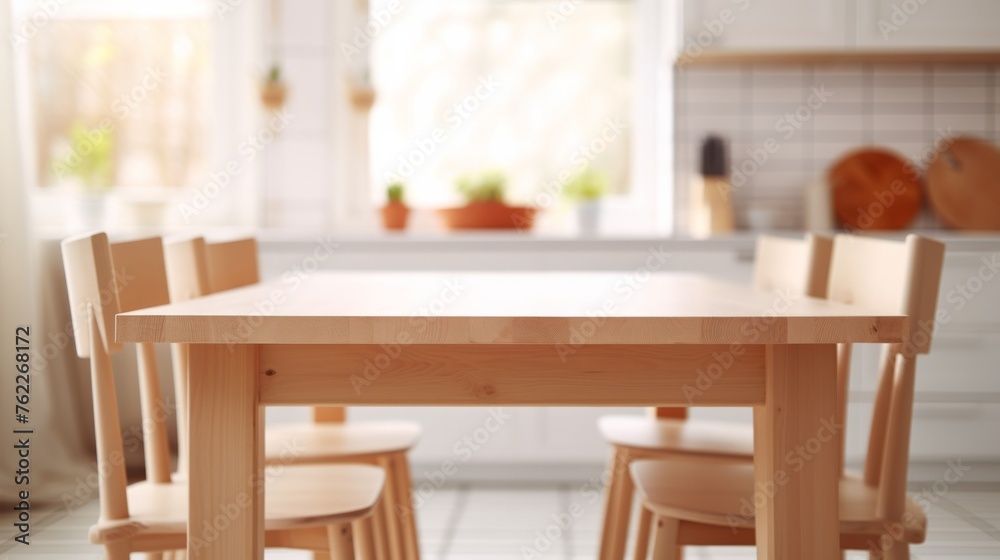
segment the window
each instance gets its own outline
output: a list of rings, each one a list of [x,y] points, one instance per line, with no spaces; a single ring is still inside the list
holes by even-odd
[[[201,5],[197,10],[157,7],[124,14],[107,8],[108,3],[83,2],[76,13],[59,2],[43,4],[25,3],[19,19],[28,26],[20,46],[26,59],[27,100],[33,105],[27,125],[29,142],[33,147],[35,184],[41,187],[82,187],[101,190],[120,187],[188,187],[202,180],[207,173],[210,131],[210,12]]]
[[[460,177],[498,171],[506,176],[510,201],[546,206],[541,192],[560,193],[559,179],[591,165],[608,177],[612,193],[626,195],[632,190],[631,147],[633,131],[633,32],[636,6],[628,0],[597,0],[562,2],[527,0],[479,0],[473,1],[407,0],[372,41],[370,67],[377,98],[370,117],[371,198],[376,203],[382,202],[386,183],[399,178],[407,182],[407,200],[414,206],[439,207],[461,202],[455,184]],[[386,3],[372,3],[372,20],[386,13]]]

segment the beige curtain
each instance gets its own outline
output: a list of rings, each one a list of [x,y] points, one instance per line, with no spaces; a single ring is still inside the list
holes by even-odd
[[[91,498],[97,496],[86,478],[93,468],[91,445],[93,428],[86,366],[72,356],[73,342],[60,343],[60,333],[65,334],[66,323],[58,312],[46,318],[46,309],[67,308],[65,288],[51,279],[61,277],[61,268],[53,272],[54,256],[43,251],[58,251],[58,243],[41,244],[33,234],[22,170],[22,160],[17,127],[12,47],[9,40],[0,43],[0,124],[0,156],[3,162],[0,166],[0,336],[0,363],[8,370],[0,378],[3,384],[0,388],[0,445],[4,450],[0,455],[0,500],[11,501],[17,490],[28,489],[34,504],[43,501],[62,501],[82,485],[81,494]],[[30,487],[15,486],[13,478],[17,457],[9,451],[14,442],[13,428],[25,428],[14,420],[14,378],[13,374],[15,330],[18,325],[29,325],[31,330],[30,423],[25,426],[35,431],[30,436]],[[8,0],[0,0],[0,28],[6,38],[11,27],[11,8]],[[45,360],[45,353],[50,353],[53,359]]]

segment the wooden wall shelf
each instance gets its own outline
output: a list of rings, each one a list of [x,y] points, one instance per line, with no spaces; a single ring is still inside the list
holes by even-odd
[[[978,51],[822,51],[805,52],[728,51],[705,51],[696,57],[689,57],[682,54],[675,62],[675,67],[748,64],[787,65],[813,64],[818,65],[859,64],[975,64],[979,65],[1000,64],[1000,50]]]

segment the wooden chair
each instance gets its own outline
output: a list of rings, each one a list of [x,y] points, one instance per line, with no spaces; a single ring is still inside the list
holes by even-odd
[[[598,424],[601,435],[613,448],[600,548],[600,559],[605,560],[620,560],[624,558],[634,490],[627,470],[633,459],[691,455],[718,460],[751,462],[753,455],[753,431],[751,426],[729,422],[687,421],[687,408],[657,408],[650,410],[650,417],[617,415],[601,417]],[[831,238],[809,234],[802,240],[760,235],[757,242],[754,284],[762,289],[786,290],[793,296],[825,297],[832,244]],[[643,520],[639,527],[647,527],[647,520]]]
[[[908,454],[913,403],[916,357],[930,350],[945,246],[937,241],[910,234],[904,243],[840,235],[835,240],[829,289],[829,300],[861,305],[868,309],[909,316],[910,331],[907,343],[887,345],[883,356],[864,474],[843,476],[840,486],[840,550],[868,550],[872,559],[909,560],[909,545],[924,542],[927,518],[915,500],[906,495]],[[635,461],[631,467],[632,478],[642,498],[644,510],[651,512],[653,531],[653,559],[675,559],[678,545],[753,545],[755,540],[753,511],[754,495],[753,465],[748,463],[707,463],[691,457],[673,457],[668,459]],[[841,380],[841,391],[846,391],[846,381]]]
[[[110,245],[106,234],[98,233],[64,240],[62,250],[78,356],[90,358],[98,459],[100,516],[89,532],[92,543],[104,545],[108,559],[127,560],[131,552],[149,552],[153,558],[187,547],[187,483],[171,480],[166,443],[165,414],[151,345],[140,345],[138,352],[141,398],[148,480],[128,485],[114,379],[110,356],[123,348],[114,341],[115,314],[166,302],[167,296],[161,239],[157,238]],[[303,549],[336,555],[340,558],[374,558],[375,546],[371,516],[380,499],[385,478],[384,470],[366,465],[284,467],[265,483],[265,542],[267,546]]]
[[[420,438],[420,425],[410,422],[346,422],[346,410],[342,407],[316,407],[313,411],[313,423],[268,429],[265,438],[265,454],[268,461],[275,460],[292,443],[299,452],[294,459],[295,464],[367,463],[377,465],[386,470],[387,478],[383,501],[375,515],[376,544],[380,558],[418,560],[419,554],[415,511],[412,504],[412,484],[407,454]],[[220,291],[255,284],[259,281],[256,240],[244,239],[221,243],[206,243],[202,237],[167,241],[165,250],[171,302],[184,301]],[[188,374],[184,368],[186,345],[175,345],[175,382],[179,392],[183,392]],[[178,408],[183,410],[186,406],[178,400]]]

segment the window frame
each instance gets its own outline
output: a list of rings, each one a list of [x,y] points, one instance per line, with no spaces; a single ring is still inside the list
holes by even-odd
[[[225,168],[227,160],[246,135],[248,123],[260,123],[262,119],[256,91],[246,78],[246,69],[261,66],[257,51],[261,46],[262,8],[258,3],[233,0],[172,0],[168,3],[147,4],[126,0],[54,0],[47,5],[57,7],[47,10],[36,0],[11,0],[11,28],[37,13],[45,13],[46,20],[71,19],[185,18],[206,17],[212,26],[212,111],[207,174]],[[140,188],[114,186],[100,195],[107,201],[136,200],[166,204],[168,213],[165,225],[260,226],[260,162],[255,162],[228,187],[226,192],[191,220],[185,220],[180,209],[183,204],[189,203],[208,181],[209,176],[192,187],[167,186]],[[39,184],[35,128],[37,108],[31,94],[28,48],[14,48],[14,74],[18,137],[22,145],[33,147],[22,151],[21,158],[25,166],[23,186],[34,210],[32,218],[42,228],[65,227],[59,220],[62,213],[51,209],[79,204],[81,193],[75,189],[43,186]]]
[[[604,226],[602,234],[607,236],[648,235],[668,235],[672,233],[674,219],[673,158],[673,56],[679,13],[678,3],[655,0],[633,0],[636,6],[633,39],[634,83],[632,125],[629,135],[632,184],[627,194],[608,195],[603,200]],[[333,93],[333,118],[341,125],[334,127],[333,158],[335,169],[329,221],[335,230],[353,233],[379,231],[371,201],[371,188],[368,155],[369,131],[366,113],[361,115],[351,109],[346,85]],[[350,2],[338,2],[332,12],[335,44],[349,43],[359,16]],[[354,68],[335,53],[333,67],[336,76],[348,77]]]

